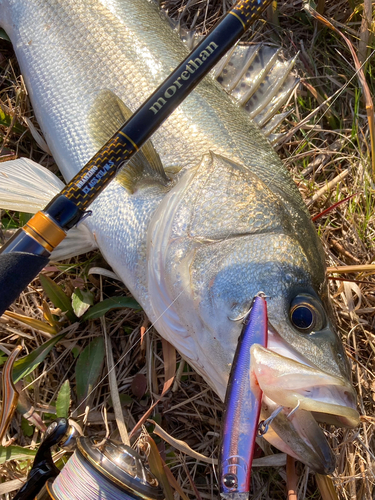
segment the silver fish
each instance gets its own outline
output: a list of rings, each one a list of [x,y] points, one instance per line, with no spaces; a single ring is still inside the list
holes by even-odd
[[[328,295],[322,247],[298,190],[268,141],[246,112],[237,105],[212,78],[207,77],[152,137],[155,154],[150,144],[135,163],[144,173],[137,176],[129,167],[102,193],[92,206],[93,215],[85,221],[86,248],[98,245],[104,256],[142,306],[161,335],[170,341],[223,399],[241,325],[236,319],[244,316],[253,297],[261,290],[267,295],[270,335],[268,348],[253,349],[252,368],[264,393],[262,418],[272,417],[266,439],[319,472],[326,473],[334,469],[334,457],[316,420],[354,428],[359,422],[348,362],[337,333]],[[11,39],[40,125],[53,156],[67,182],[188,53],[186,48],[150,0],[0,0],[0,23]],[[1,164],[9,178],[15,171],[18,182],[40,190],[43,175],[31,161],[17,160],[11,164]],[[166,181],[160,173],[160,161],[170,181]]]

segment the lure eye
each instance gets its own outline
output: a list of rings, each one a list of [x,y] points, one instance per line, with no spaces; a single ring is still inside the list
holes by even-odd
[[[308,334],[314,331],[318,331],[322,329],[324,325],[324,314],[321,307],[314,298],[308,295],[298,295],[292,301],[290,309],[290,319],[292,324],[299,332]]]

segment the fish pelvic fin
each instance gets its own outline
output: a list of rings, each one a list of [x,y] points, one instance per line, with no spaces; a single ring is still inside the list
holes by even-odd
[[[133,113],[113,91],[105,89],[97,93],[89,113],[89,121],[91,132],[91,136],[98,150],[117,132],[132,115]],[[147,141],[141,149],[123,168],[118,177],[118,181],[131,193],[135,191],[135,186],[139,180],[146,176],[151,177],[164,184],[168,183],[168,178],[165,173],[160,157],[152,145],[151,141]]]
[[[61,191],[65,184],[55,175],[46,168],[27,158],[21,158],[0,163],[0,208],[33,214],[44,208],[53,197]],[[51,255],[51,260],[63,260],[93,250],[97,248],[97,244],[93,235],[84,224],[80,224],[79,226],[70,230],[61,244],[55,249]]]
[[[82,223],[68,231],[66,238],[54,249],[50,256],[51,261],[60,261],[86,253],[97,249],[98,247],[94,236],[84,223]]]

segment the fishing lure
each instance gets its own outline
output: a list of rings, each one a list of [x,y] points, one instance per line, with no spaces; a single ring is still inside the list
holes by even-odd
[[[268,329],[267,306],[264,295],[260,292],[253,300],[250,311],[244,318],[244,325],[238,343],[229,380],[225,403],[225,409],[220,463],[221,467],[220,481],[221,497],[228,500],[247,500],[249,495],[251,466],[258,429],[262,392],[251,369],[251,361],[252,345],[259,344],[266,347],[267,343]]]
[[[127,500],[141,498],[148,500],[162,500],[163,494],[158,482],[149,469],[146,460],[130,447],[117,444],[108,439],[102,445],[98,445],[96,438],[76,437],[74,430],[63,417],[55,421],[46,431],[46,436],[39,449],[27,481],[13,500],[26,500],[32,497],[38,500],[87,500],[100,499]],[[228,500],[244,500],[248,498],[250,486],[250,475],[256,435],[257,436],[262,392],[251,370],[251,353],[253,344],[267,345],[268,325],[267,306],[264,294],[260,293],[252,300],[251,308],[243,320],[244,325],[239,339],[228,386],[226,398],[220,463],[221,467],[220,483],[221,497]],[[51,447],[56,444],[63,448],[70,450],[76,440],[76,450],[60,473],[52,461]]]

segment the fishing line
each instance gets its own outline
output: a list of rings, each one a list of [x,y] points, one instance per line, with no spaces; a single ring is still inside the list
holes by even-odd
[[[102,441],[97,437],[90,437],[77,436],[74,429],[65,418],[57,418],[47,429],[43,440],[35,457],[33,465],[26,482],[15,496],[14,500],[75,500],[131,500],[135,499],[152,500],[163,500],[164,496],[157,479],[149,470],[144,453],[140,454],[128,446],[115,443],[109,439]],[[52,457],[51,448],[56,445],[68,452],[75,448],[74,454],[69,458],[62,471],[57,468]]]
[[[125,500],[133,498],[122,491],[118,489],[114,483],[109,481],[100,474],[84,459],[80,453],[74,453],[65,465],[51,486],[51,490],[59,500],[91,500],[95,499],[106,500]]]
[[[114,484],[101,477],[93,468],[89,466],[79,454],[75,454],[69,459],[51,487],[52,490],[60,500],[91,500],[95,498],[119,500],[123,497],[122,493],[116,488]],[[76,486],[77,484],[81,485],[78,492]]]
[[[39,379],[43,378],[46,374],[59,364],[62,360],[62,359],[68,355],[68,352],[65,351],[65,352],[61,354],[47,371],[43,371],[38,377],[34,379],[27,385],[22,388],[22,391],[24,391],[36,383]],[[74,362],[70,365],[69,370],[74,363]]]

